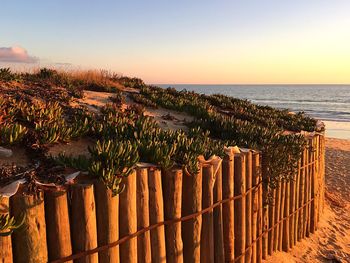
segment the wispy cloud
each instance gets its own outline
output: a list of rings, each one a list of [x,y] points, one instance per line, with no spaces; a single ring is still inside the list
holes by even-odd
[[[4,62],[21,63],[35,63],[39,61],[40,60],[36,57],[30,56],[27,51],[23,48],[21,47],[16,46],[12,47],[0,47],[0,62]]]

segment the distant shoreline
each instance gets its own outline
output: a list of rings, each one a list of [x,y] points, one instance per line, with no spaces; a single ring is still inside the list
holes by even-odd
[[[147,85],[151,85],[165,87],[163,86],[172,87],[181,85],[186,86],[233,86],[280,86],[316,86],[314,87],[321,86],[350,86],[350,82],[349,84],[304,84],[300,83],[292,84],[273,84],[275,83],[267,84],[247,84],[243,83],[223,84],[217,84],[197,83],[179,83],[175,84],[159,83],[158,84],[152,83],[146,83]]]

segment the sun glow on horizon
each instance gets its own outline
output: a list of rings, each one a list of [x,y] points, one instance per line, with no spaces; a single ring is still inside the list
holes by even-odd
[[[305,0],[286,1],[268,0],[264,1],[252,0],[248,3],[244,1],[225,1],[215,2],[204,0],[200,2],[179,0],[175,2],[166,2],[158,0],[143,2],[139,0],[124,2],[106,0],[81,6],[82,0],[72,2],[67,0],[55,1],[38,0],[37,8],[33,8],[33,4],[23,2],[21,6],[10,2],[4,3],[4,10],[9,10],[0,17],[0,21],[9,26],[0,28],[0,34],[5,42],[0,43],[0,48],[10,53],[6,47],[21,46],[32,56],[30,61],[38,61],[35,66],[57,65],[85,69],[106,69],[130,76],[141,77],[146,83],[227,84],[350,84],[350,76],[350,2],[345,0],[331,2],[326,0]],[[17,26],[29,34],[15,34]],[[23,15],[13,17],[14,11]],[[0,57],[0,64],[6,66],[9,62],[2,62]],[[55,15],[48,11],[55,10]],[[23,65],[16,65],[19,69]]]

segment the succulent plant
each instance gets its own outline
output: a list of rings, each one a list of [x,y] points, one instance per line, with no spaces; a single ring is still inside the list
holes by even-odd
[[[25,218],[24,214],[20,220],[18,220],[8,214],[1,214],[0,217],[0,236],[7,236],[12,234],[14,230],[18,229],[19,228],[23,225]]]
[[[136,93],[132,93],[131,96],[132,99],[136,102],[152,108],[158,108],[157,104],[151,100],[146,97]]]
[[[16,123],[12,124],[5,123],[1,125],[0,126],[0,144],[13,144],[21,141],[27,132],[27,128],[21,125]]]
[[[81,171],[88,171],[91,161],[89,157],[88,159],[85,155],[71,156],[66,156],[65,154],[61,153],[56,157],[50,157],[59,165],[61,165],[65,167],[68,167],[77,169]]]
[[[94,176],[102,180],[108,188],[112,190],[113,194],[119,194],[123,190],[123,186],[121,184],[122,178],[128,176],[131,172],[134,166],[138,161],[139,157],[136,144],[129,141],[116,141],[108,140],[106,141],[97,141],[95,147],[89,149],[91,156],[91,162],[88,170],[89,170],[90,175]]]

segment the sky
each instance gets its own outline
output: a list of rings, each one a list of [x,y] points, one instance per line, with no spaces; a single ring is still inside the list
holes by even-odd
[[[277,84],[281,83],[330,84],[350,84],[350,1],[346,0],[229,0],[175,0],[129,0],[125,1],[111,0],[37,0],[33,1],[21,0],[1,0],[0,29],[0,66],[12,66],[18,68],[25,68],[37,66],[52,66],[87,69],[105,69],[126,75],[140,77],[148,83],[161,84],[174,84],[178,83],[195,84]]]

